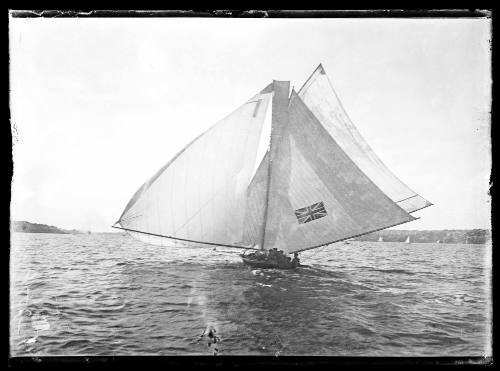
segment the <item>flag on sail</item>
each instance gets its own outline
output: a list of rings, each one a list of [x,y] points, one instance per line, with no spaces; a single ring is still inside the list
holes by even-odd
[[[136,192],[126,207],[119,220],[120,225],[131,232],[133,236],[147,243],[165,245],[169,243],[163,236],[191,242],[198,242],[238,246],[243,239],[244,223],[247,201],[247,190],[251,181],[263,124],[273,92],[271,84],[232,113],[194,140],[161,169]]]
[[[327,215],[328,214],[322,201],[309,206],[295,210],[295,214],[299,223],[303,224],[318,219]]]
[[[271,159],[271,173],[268,212],[265,230],[265,248],[275,247],[289,253],[308,249],[411,221],[415,219],[394,202],[371,181],[350,158],[304,103],[297,93],[292,92],[287,113],[287,124],[272,130],[279,139],[275,155]],[[301,219],[296,218],[298,210]]]
[[[319,121],[326,130],[351,159],[382,191],[407,212],[413,212],[432,205],[432,204],[410,189],[389,170],[378,157],[361,135],[350,119],[336,94],[321,63],[311,76],[299,91],[298,95]]]

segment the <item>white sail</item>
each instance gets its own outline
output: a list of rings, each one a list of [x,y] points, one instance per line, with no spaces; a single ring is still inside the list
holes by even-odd
[[[172,246],[171,238],[182,244],[203,243],[241,247],[257,246],[267,249],[275,247],[289,253],[318,247],[408,222],[416,219],[408,213],[431,204],[410,190],[389,172],[366,144],[347,117],[329,84],[321,67],[311,77],[301,91],[306,102],[294,91],[289,99],[289,81],[275,81],[232,113],[194,140],[164,166],[134,194],[119,219],[119,224],[134,237],[147,243]],[[410,197],[396,202],[393,198],[404,194]]]
[[[244,224],[243,245],[252,246],[259,245],[261,248],[264,230],[264,224],[266,209],[267,194],[269,175],[269,152],[267,152],[256,172],[247,190],[247,205]]]
[[[405,243],[410,243],[410,237],[409,235],[405,241]]]
[[[243,240],[244,220],[247,204],[247,189],[251,181],[263,124],[272,94],[272,84],[193,141],[159,171],[137,191],[126,207],[119,220],[121,227],[129,231],[135,237],[147,243],[164,245],[172,244],[162,236],[185,240],[239,246]]]
[[[378,242],[383,242],[383,239],[381,235],[378,240]]]
[[[287,112],[283,112],[283,124],[273,127],[273,135],[277,140],[271,139],[271,166],[267,217],[265,227],[265,248],[275,247],[289,253],[305,250],[407,222],[416,219],[395,203],[370,180],[350,158],[304,103],[297,93],[292,92]]]
[[[300,90],[298,94],[328,132],[349,157],[382,191],[407,212],[413,212],[428,206],[433,205],[410,189],[393,174],[382,162],[363,138],[348,116],[336,94],[321,64]]]

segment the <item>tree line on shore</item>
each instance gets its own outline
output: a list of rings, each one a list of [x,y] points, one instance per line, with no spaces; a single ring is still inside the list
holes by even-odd
[[[385,242],[405,242],[409,236],[409,241],[413,243],[430,243],[469,244],[484,244],[491,238],[491,234],[490,230],[484,229],[473,229],[471,230],[386,230],[375,232],[354,238],[354,240],[361,241],[371,241],[375,242],[381,240]]]
[[[90,231],[83,231],[74,229],[70,230],[63,229],[53,226],[43,224],[33,223],[25,221],[11,221],[11,229],[13,232],[36,233],[44,233],[67,234],[90,234]]]

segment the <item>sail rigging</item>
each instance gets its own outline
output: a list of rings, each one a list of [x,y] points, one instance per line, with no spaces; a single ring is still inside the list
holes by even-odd
[[[431,204],[407,187],[388,170],[366,143],[347,116],[321,65],[298,93],[290,89],[290,81],[274,81],[237,109],[191,142],[137,190],[125,208],[118,222],[120,226],[134,237],[146,243],[168,246],[170,239],[189,245],[200,244],[247,248],[278,249],[291,253],[327,245],[415,220],[410,213]]]
[[[410,213],[432,205],[432,204],[409,188],[391,172],[379,158],[361,135],[350,119],[340,101],[321,63],[300,90],[298,94],[305,104],[313,113],[328,132],[352,160],[377,186],[395,202],[406,211]]]

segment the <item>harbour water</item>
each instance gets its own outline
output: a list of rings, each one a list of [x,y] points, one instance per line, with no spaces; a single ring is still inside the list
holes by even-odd
[[[311,266],[293,271],[257,270],[244,266],[235,250],[227,248],[182,248],[149,246],[122,234],[67,235],[14,233],[11,238],[10,285],[10,352],[12,356],[89,355],[208,355],[214,354],[214,345],[208,346],[208,338],[201,336],[208,326],[214,326],[221,341],[217,344],[219,355],[319,355],[342,356],[491,356],[491,245],[412,244],[363,242],[340,243],[301,253],[301,262]]]

